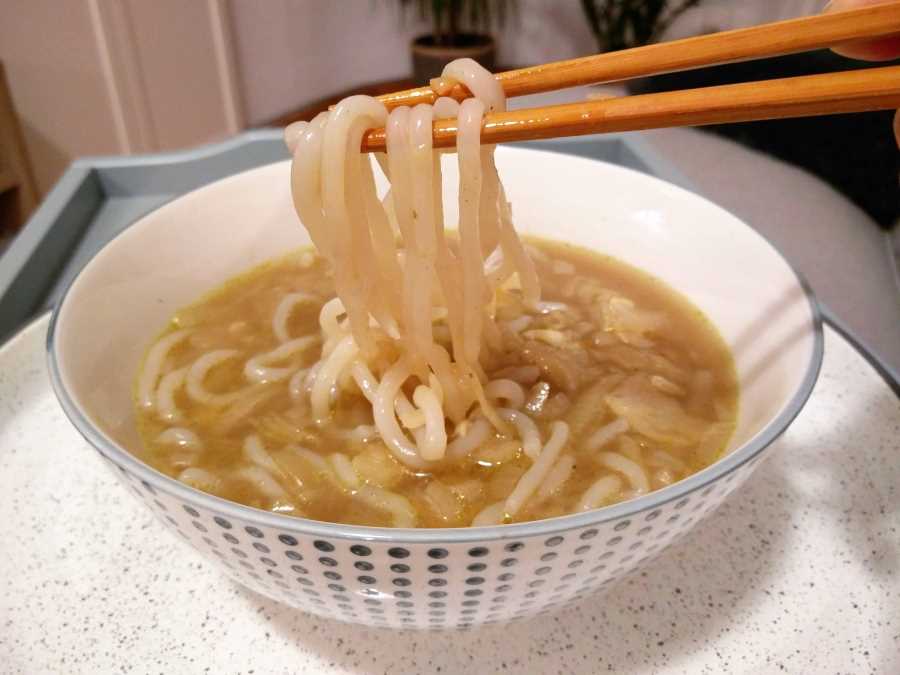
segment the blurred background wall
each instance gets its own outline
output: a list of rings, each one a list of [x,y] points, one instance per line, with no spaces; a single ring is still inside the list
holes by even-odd
[[[240,92],[229,68],[233,55],[226,5],[220,2],[202,2],[119,0],[1,0],[0,5],[0,60],[5,66],[13,99],[40,192],[46,192],[73,158],[82,155],[145,152],[191,145],[234,133],[243,126],[238,99]]]
[[[408,42],[424,28],[413,12],[402,19],[393,0],[194,0],[186,3],[180,0],[0,0],[0,51],[40,194],[47,191],[72,159],[80,155],[149,152],[190,146],[219,139],[246,127],[259,125],[311,102],[365,83],[402,78],[410,73]],[[520,0],[518,14],[498,35],[500,64],[518,66],[592,53],[596,46],[577,0]],[[822,0],[707,0],[683,15],[670,28],[666,36],[675,37],[812,13],[821,10]]]

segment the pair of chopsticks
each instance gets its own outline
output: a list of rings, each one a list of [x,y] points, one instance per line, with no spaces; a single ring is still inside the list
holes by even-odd
[[[485,115],[480,139],[484,144],[680,126],[691,126],[900,108],[900,65],[849,71],[572,103]],[[507,98],[583,85],[623,81],[640,77],[832,47],[841,43],[900,34],[900,1],[857,9],[773,23],[498,73],[494,77],[501,83]],[[434,102],[438,96],[430,86],[380,96],[387,109]],[[433,126],[434,147],[455,146],[456,120],[437,120]],[[362,151],[384,151],[385,129],[371,129],[363,138]],[[456,84],[449,95],[460,101],[471,95],[463,85]]]

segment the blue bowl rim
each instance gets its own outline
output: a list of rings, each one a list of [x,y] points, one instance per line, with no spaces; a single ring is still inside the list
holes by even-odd
[[[752,439],[708,467],[672,485],[637,498],[587,512],[534,521],[495,526],[450,528],[390,528],[341,524],[282,515],[240,504],[192,488],[160,472],[139,460],[110,438],[90,421],[70,396],[63,383],[56,355],[55,342],[59,316],[73,288],[94,259],[117,239],[143,220],[145,215],[127,227],[95,254],[70,281],[53,311],[46,341],[50,382],[65,414],[81,435],[105,458],[135,475],[142,481],[189,504],[201,507],[217,514],[278,530],[287,534],[336,539],[416,545],[462,544],[550,536],[632,517],[682,499],[717,482],[754,459],[786,430],[800,412],[812,393],[821,368],[824,352],[824,336],[822,316],[817,300],[808,282],[773,243],[738,217],[741,223],[766,242],[790,269],[806,298],[811,315],[813,347],[800,385],[783,410]],[[641,174],[645,177],[725,210],[702,196],[658,178]],[[630,173],[641,173],[624,167],[615,167]]]

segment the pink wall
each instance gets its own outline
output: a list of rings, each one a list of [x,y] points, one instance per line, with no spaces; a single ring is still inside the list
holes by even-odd
[[[326,2],[314,0],[271,0],[263,5],[248,0],[229,0],[234,36],[236,58],[248,124],[258,124],[305,103],[362,83],[401,77],[409,72],[407,45],[418,26],[411,21],[404,27],[399,24],[395,3],[384,0],[356,2],[341,0]]]
[[[6,67],[12,95],[24,132],[26,145],[41,193],[46,192],[73,158],[86,155],[150,152],[184,147],[224,137],[244,127],[233,72],[230,32],[223,0],[153,0],[0,0],[0,58]]]
[[[235,53],[244,96],[247,123],[258,124],[304,104],[363,83],[406,77],[410,71],[408,44],[414,36],[423,32],[425,25],[418,21],[414,11],[409,12],[404,22],[398,14],[398,2],[391,0],[372,0],[364,1],[272,0],[263,5],[246,0],[229,0],[235,40]],[[593,42],[575,1],[521,0],[518,21],[510,21],[499,40],[501,64],[523,64],[575,56],[591,50]]]
[[[256,125],[312,101],[362,83],[405,77],[410,71],[408,41],[423,30],[411,12],[406,23],[399,20],[396,0],[331,0],[274,0],[261,4],[247,0],[228,0],[234,29],[236,61],[242,85],[247,123]],[[596,45],[584,19],[579,0],[520,0],[518,20],[510,21],[499,37],[501,65],[523,65],[576,57],[593,52]],[[683,15],[670,32],[673,37],[753,24],[815,12],[824,4],[824,0],[794,0],[742,2],[735,0],[705,0],[701,6]]]
[[[402,77],[410,73],[408,42],[424,29],[413,14],[400,21],[397,0],[158,0],[0,0],[0,58],[4,61],[41,192],[48,189],[71,160],[80,155],[143,152],[190,146],[221,138],[328,95],[363,83]],[[573,57],[593,52],[594,44],[577,0],[520,0],[518,21],[511,21],[499,36],[501,64],[521,65]],[[706,0],[673,27],[672,36],[757,23],[818,11],[823,0],[792,0],[768,1]]]
[[[92,18],[87,3],[48,0],[4,0],[0,12],[0,59],[4,62],[14,103],[17,110],[39,189],[42,193],[52,184],[74,156],[89,153],[116,153],[119,147],[115,131],[115,122],[104,78],[100,54],[93,39]]]
[[[218,25],[210,13],[216,3],[178,0],[116,0],[128,4],[128,22],[132,28],[131,56],[135,59],[141,86],[147,99],[152,142],[148,150],[160,150],[181,148],[217,137],[223,137],[234,131],[228,118],[227,93],[221,82],[215,39]]]

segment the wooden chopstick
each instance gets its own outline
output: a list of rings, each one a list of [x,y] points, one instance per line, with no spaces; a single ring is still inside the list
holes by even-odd
[[[633,96],[518,110],[488,115],[483,120],[481,139],[484,144],[680,126],[692,126],[900,108],[900,66],[883,67]],[[434,147],[451,147],[456,144],[456,119],[438,120],[433,126]],[[362,151],[385,151],[385,129],[374,129],[365,134],[362,143]]]
[[[534,66],[495,74],[508,97],[531,94],[584,85],[627,80],[638,77],[693,69],[701,67],[782,55],[829,47],[845,42],[900,33],[900,2],[891,2],[857,9],[783,21],[602,54]],[[379,98],[389,109],[400,106],[434,102],[437,94],[428,86],[384,95]],[[463,85],[457,85],[447,94],[461,101],[471,94]]]

